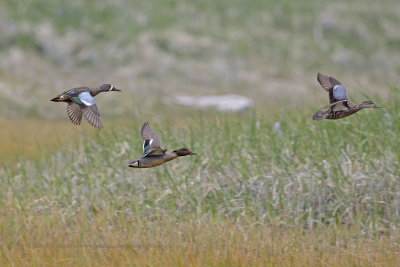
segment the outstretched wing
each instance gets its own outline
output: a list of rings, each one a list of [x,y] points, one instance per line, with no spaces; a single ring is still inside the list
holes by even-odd
[[[82,112],[81,107],[77,104],[73,102],[68,102],[67,109],[67,113],[70,119],[74,124],[79,125],[80,125],[82,117]]]
[[[346,89],[344,85],[340,82],[334,78],[320,73],[318,73],[317,79],[320,84],[321,84],[322,88],[328,92],[329,92],[330,105],[338,101],[343,100],[347,100],[346,91]]]
[[[98,109],[96,103],[94,99],[89,92],[85,91],[78,94],[76,94],[76,91],[72,91],[69,93],[74,105],[78,105],[82,111],[84,116],[91,125],[98,128],[102,128],[103,127]]]
[[[142,127],[141,130],[141,136],[144,142],[143,145],[143,151],[144,155],[161,155],[165,154],[166,149],[164,149],[160,146],[162,146],[161,140],[154,132],[149,125],[148,122],[145,122]]]
[[[322,74],[318,72],[317,79],[320,84],[325,91],[329,92],[335,85],[338,85],[343,84],[334,78],[323,74]]]
[[[103,128],[103,127],[99,112],[96,104],[91,105],[91,106],[83,108],[83,114],[89,123],[93,126],[97,128]]]

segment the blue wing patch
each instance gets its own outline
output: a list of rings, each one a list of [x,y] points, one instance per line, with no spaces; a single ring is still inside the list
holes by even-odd
[[[336,100],[343,100],[347,99],[346,92],[346,88],[341,84],[337,84],[339,85],[335,85],[333,89],[333,95]]]
[[[78,96],[81,101],[87,106],[91,106],[91,105],[95,104],[95,100],[94,99],[89,92],[83,92],[78,95]]]

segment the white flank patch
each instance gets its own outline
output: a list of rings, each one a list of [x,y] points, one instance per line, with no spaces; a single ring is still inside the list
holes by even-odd
[[[91,106],[91,105],[95,104],[95,100],[94,99],[90,94],[89,92],[84,92],[78,95],[78,96],[81,101],[87,106]]]

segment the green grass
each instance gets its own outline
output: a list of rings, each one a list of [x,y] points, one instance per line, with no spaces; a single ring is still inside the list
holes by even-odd
[[[21,203],[15,202],[16,207],[62,212],[68,210],[74,214],[84,208],[90,213],[122,209],[121,205],[133,212],[138,212],[140,216],[166,216],[174,220],[189,218],[195,219],[206,214],[219,217],[229,216],[236,220],[249,217],[266,222],[278,219],[290,224],[313,226],[321,224],[344,223],[358,224],[367,231],[371,225],[375,228],[389,228],[398,223],[398,162],[399,158],[397,134],[400,126],[394,118],[399,111],[397,101],[385,103],[383,110],[362,111],[356,115],[343,120],[316,122],[310,119],[311,111],[290,110],[285,112],[262,114],[251,112],[240,114],[205,114],[193,112],[170,119],[163,123],[153,123],[152,127],[162,136],[164,144],[171,150],[187,145],[192,150],[199,153],[198,157],[181,158],[158,168],[142,170],[127,168],[127,163],[141,154],[141,143],[139,132],[141,124],[139,117],[130,123],[96,133],[92,132],[71,138],[72,145],[62,146],[50,154],[37,160],[22,160],[12,168],[5,167],[6,178],[1,186],[5,192],[12,191],[16,199],[22,199]],[[278,133],[273,130],[275,121],[282,123]],[[32,203],[46,195],[46,200]],[[13,199],[8,197],[2,201]]]
[[[145,263],[139,248],[128,250],[108,248],[109,257],[93,258],[100,249],[82,248],[82,243],[113,246],[124,243],[169,245],[174,249],[146,249],[146,255],[160,259],[150,265],[177,264],[202,264],[206,261],[228,265],[256,263],[263,266],[278,256],[277,264],[293,264],[298,260],[304,265],[315,264],[318,259],[332,264],[349,263],[359,257],[361,263],[371,263],[367,255],[376,257],[375,263],[383,261],[383,252],[373,245],[375,241],[389,250],[397,250],[395,237],[399,231],[399,155],[397,135],[400,125],[394,118],[399,113],[398,92],[394,90],[392,100],[384,104],[384,109],[363,111],[344,120],[315,122],[311,120],[312,110],[291,109],[281,112],[258,113],[251,111],[240,114],[217,114],[210,112],[188,112],[181,108],[171,109],[164,114],[181,114],[171,118],[160,114],[160,122],[152,124],[152,128],[162,137],[164,145],[171,150],[186,145],[200,155],[180,158],[154,169],[133,169],[127,167],[128,162],[141,154],[141,142],[139,134],[142,118],[134,117],[127,123],[116,123],[100,131],[89,131],[89,126],[78,136],[72,136],[68,142],[38,159],[21,159],[15,164],[2,165],[0,185],[1,190],[0,207],[2,213],[1,234],[14,236],[3,241],[3,261],[8,264],[17,256],[20,264],[28,261],[23,255],[35,256],[37,261],[44,256],[51,262],[57,258],[68,257],[67,262],[101,264],[124,261],[124,257],[139,265]],[[283,240],[274,245],[277,250],[283,249],[285,242],[290,244],[289,254],[293,253],[293,262],[281,257],[276,250],[268,258],[256,256],[273,244],[269,240],[270,231],[277,231],[276,238]],[[223,253],[223,245],[209,246],[211,228],[218,229],[217,235],[226,240],[229,253],[220,259],[215,253]],[[252,236],[249,251],[244,254],[240,245],[248,234]],[[71,254],[71,249],[54,247],[77,243],[80,247],[78,255]],[[198,251],[203,257],[192,263],[188,252]],[[35,241],[42,244],[53,241],[53,247],[32,248]],[[311,248],[316,239],[325,244],[319,252]],[[351,254],[368,249],[368,254],[351,257],[341,249]],[[189,237],[172,237],[175,231],[186,233]],[[275,122],[281,122],[280,132],[273,131]],[[310,249],[314,251],[305,258],[300,256]],[[243,254],[251,258],[249,262],[240,260]],[[258,231],[268,239],[256,239]],[[291,228],[297,233],[292,236],[287,233]],[[182,262],[174,257],[183,253]],[[191,230],[191,224],[197,225],[198,230]],[[294,248],[297,241],[304,244]]]
[[[370,94],[377,93],[385,99],[388,93],[388,85],[397,84],[400,60],[396,55],[400,38],[397,29],[399,22],[399,5],[397,1],[390,0],[381,5],[371,1],[319,1],[311,0],[298,2],[286,1],[254,1],[250,4],[244,0],[224,1],[153,1],[144,3],[140,1],[105,1],[100,5],[95,1],[75,2],[37,0],[24,2],[5,1],[0,4],[2,19],[0,35],[0,77],[3,82],[0,93],[2,115],[11,116],[31,116],[33,110],[37,117],[49,119],[64,118],[64,111],[41,104],[60,92],[79,85],[97,86],[107,81],[124,90],[125,98],[121,101],[121,108],[103,109],[103,114],[117,116],[130,114],[133,110],[132,98],[137,100],[143,110],[161,101],[163,97],[172,95],[237,93],[246,95],[261,103],[274,104],[278,102],[289,106],[321,101],[327,97],[318,90],[315,75],[319,71],[333,75],[346,84],[350,96],[357,95],[361,91]],[[99,102],[110,104],[114,102],[99,97]],[[6,87],[16,93],[7,94]],[[16,100],[15,95],[25,98]]]
[[[300,1],[159,1],[59,1],[36,0],[22,2],[7,0],[0,3],[0,200],[0,265],[52,265],[245,266],[249,265],[270,266],[396,266],[399,261],[398,239],[400,222],[399,137],[400,91],[398,87],[400,59],[398,55],[400,6],[398,1]],[[98,95],[96,100],[106,128],[95,130],[84,120],[79,128],[68,121],[64,104],[49,102],[51,98],[63,91],[80,85],[97,86],[103,83],[112,83],[123,92]],[[346,85],[349,98],[356,103],[370,99],[384,108],[362,111],[344,120],[315,122],[311,120],[312,113],[327,104],[327,95],[316,82],[317,71],[334,76]],[[187,146],[200,155],[180,158],[153,169],[128,169],[128,162],[141,155],[140,126],[147,120],[169,150]],[[163,98],[177,95],[197,95],[238,93],[251,98],[256,105],[245,112],[236,114],[186,109],[165,104]],[[93,248],[93,244],[148,244],[148,248]],[[34,244],[77,244],[78,248],[35,248]],[[280,123],[280,130],[274,131],[275,123]]]

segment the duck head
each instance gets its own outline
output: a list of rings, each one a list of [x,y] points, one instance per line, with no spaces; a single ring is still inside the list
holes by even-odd
[[[122,91],[118,89],[113,86],[114,85],[108,84],[104,84],[99,87],[99,88],[101,92],[112,91]]]
[[[172,151],[175,153],[179,156],[195,155],[197,155],[197,154],[191,151],[187,148],[181,148],[177,150]]]
[[[365,101],[363,102],[359,105],[361,109],[362,108],[381,108],[380,106],[371,101]]]

